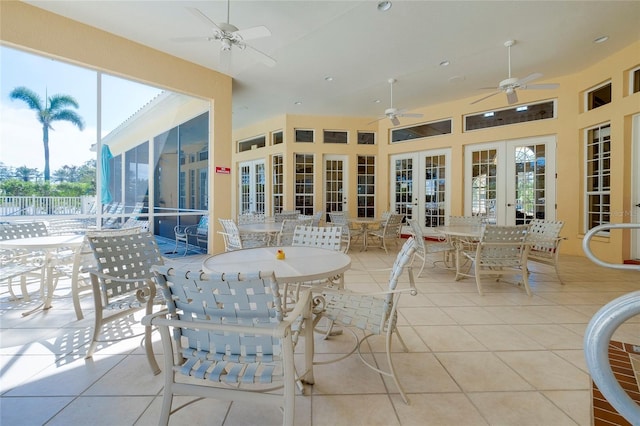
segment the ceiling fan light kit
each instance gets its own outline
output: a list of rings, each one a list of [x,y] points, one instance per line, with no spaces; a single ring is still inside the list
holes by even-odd
[[[400,125],[399,117],[410,117],[419,118],[423,117],[423,114],[415,113],[406,113],[402,110],[393,107],[393,85],[398,81],[394,78],[390,78],[386,81],[390,84],[390,107],[385,109],[384,114],[368,124],[372,124],[385,118],[388,118],[394,126]]]
[[[517,90],[528,90],[533,89],[544,90],[555,89],[559,87],[559,85],[554,83],[533,85],[527,84],[530,82],[543,76],[541,73],[533,73],[522,79],[516,77],[512,77],[511,70],[511,47],[516,44],[516,40],[508,40],[503,44],[508,50],[508,77],[499,83],[496,91],[470,103],[473,104],[477,103],[502,92],[506,94],[509,106],[518,102]]]

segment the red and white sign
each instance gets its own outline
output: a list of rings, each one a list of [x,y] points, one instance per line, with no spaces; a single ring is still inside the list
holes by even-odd
[[[230,174],[231,170],[229,167],[225,167],[217,166],[215,168],[215,173],[220,174]]]

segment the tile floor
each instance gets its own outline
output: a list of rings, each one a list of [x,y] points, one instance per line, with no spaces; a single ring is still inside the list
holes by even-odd
[[[316,384],[296,400],[296,425],[304,425],[591,425],[590,380],[583,357],[582,336],[588,321],[601,306],[624,293],[640,289],[639,273],[615,271],[598,267],[582,257],[562,256],[561,275],[565,284],[561,285],[551,268],[532,264],[531,284],[534,295],[529,298],[521,288],[506,283],[486,281],[484,297],[478,295],[473,278],[455,282],[451,271],[428,268],[415,280],[420,294],[403,298],[400,314],[400,330],[411,351],[393,353],[400,376],[412,403],[405,406],[392,384],[352,356],[341,362],[316,366]],[[20,314],[38,302],[9,301],[5,288],[0,297],[0,425],[156,425],[159,415],[164,378],[151,375],[138,338],[100,347],[91,361],[83,358],[92,325],[91,298],[83,299],[87,318],[77,322],[73,310],[67,281],[60,281],[52,309],[23,318]],[[256,405],[203,400],[171,416],[171,425],[279,425],[283,419],[277,409]],[[346,275],[347,286],[360,291],[385,288],[388,273],[374,270],[390,265],[396,256],[377,249],[361,252],[352,250],[353,267]],[[325,359],[348,348],[348,334],[316,343],[317,359]],[[613,338],[640,345],[640,318],[624,323]],[[189,256],[171,260],[197,266],[203,257]],[[381,342],[372,341],[372,349],[379,360],[383,350]],[[133,330],[139,327],[133,321],[128,326]]]

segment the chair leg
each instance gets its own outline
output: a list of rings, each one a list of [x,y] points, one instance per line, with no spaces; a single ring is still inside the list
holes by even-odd
[[[387,362],[389,369],[389,374],[392,378],[399,392],[401,397],[405,403],[405,404],[409,405],[409,400],[404,390],[397,377],[395,369],[392,361],[391,354],[391,350],[392,338],[393,332],[387,332],[385,339],[386,341],[386,354]],[[406,352],[407,349],[399,334],[397,336]],[[395,331],[397,332],[397,328]]]
[[[532,295],[531,290],[529,284],[528,276],[526,267],[523,268],[522,277],[522,281],[528,296],[530,296]]]
[[[94,327],[90,344],[85,357],[86,359],[91,358],[97,346],[100,333],[102,326],[102,312],[100,309],[96,309],[95,314],[95,318]]]
[[[481,296],[483,295],[482,287],[481,283],[480,268],[477,262],[475,262],[475,268],[474,273],[476,281],[478,291]]]
[[[173,400],[173,391],[165,385],[160,418],[157,424],[167,426],[169,422],[169,417],[171,413],[171,408]],[[167,372],[166,375],[173,374],[172,372]]]
[[[152,331],[153,331],[151,326],[145,326],[145,349],[149,364],[153,374],[158,375],[161,371],[154,354],[153,350],[152,335]]]

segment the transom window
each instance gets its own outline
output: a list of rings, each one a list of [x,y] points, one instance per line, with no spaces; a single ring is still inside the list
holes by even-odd
[[[324,143],[348,144],[348,132],[344,131],[328,130],[324,130],[323,135],[323,139]]]
[[[586,110],[590,110],[598,108],[607,104],[611,103],[612,89],[611,83],[610,81],[591,90],[586,93]]]
[[[555,101],[546,101],[544,102],[517,106],[499,110],[486,111],[476,114],[464,116],[465,131],[469,131],[500,126],[508,125],[540,120],[555,118]]]
[[[391,130],[391,142],[394,143],[421,138],[432,137],[444,134],[450,134],[452,130],[452,122],[451,118],[446,120],[438,121],[402,128]]]
[[[247,151],[253,149],[261,148],[266,146],[266,138],[263,134],[262,136],[260,136],[245,140],[238,142],[238,152],[242,152]]]

